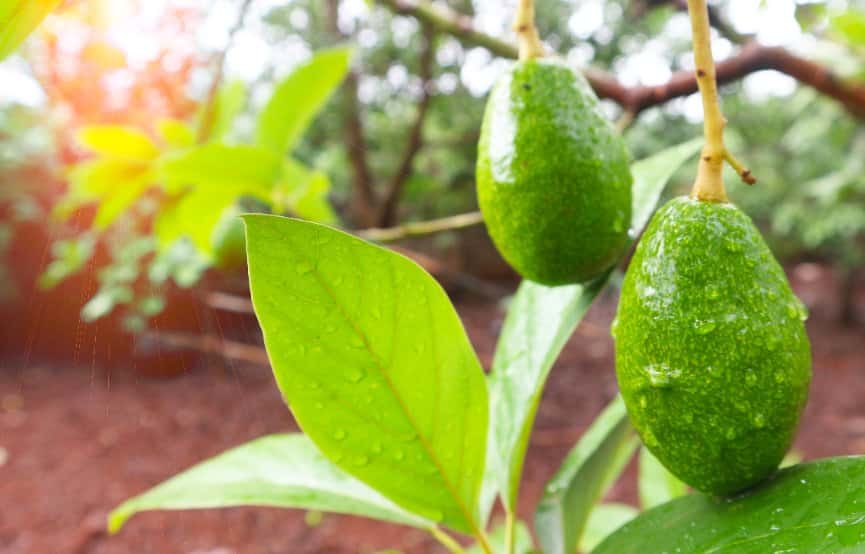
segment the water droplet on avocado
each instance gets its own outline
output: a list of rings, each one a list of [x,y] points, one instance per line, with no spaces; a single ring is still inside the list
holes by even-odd
[[[369,462],[369,457],[365,455],[359,455],[359,456],[355,458],[352,462],[354,466],[358,467],[362,467],[367,465]]]
[[[681,377],[681,370],[671,368],[671,367],[666,364],[656,364],[645,367],[645,371],[648,377],[651,386],[658,388],[668,388],[672,386],[677,378]]]
[[[764,414],[758,413],[753,416],[752,421],[754,427],[758,429],[762,429],[766,425]]]
[[[642,435],[643,440],[647,446],[654,447],[659,445],[657,438],[653,432],[650,428],[645,428]]]
[[[617,331],[619,326],[619,320],[617,317],[613,319],[610,328],[611,337],[616,338]]]
[[[694,327],[698,335],[706,335],[712,332],[716,329],[717,325],[715,321],[711,320],[698,320],[694,322]]]
[[[344,440],[346,437],[346,432],[342,429],[338,429],[334,431],[333,436],[336,440]]]
[[[783,384],[786,380],[786,376],[784,372],[780,370],[774,374],[775,382],[779,384]]]
[[[405,455],[403,451],[401,450],[397,450],[394,452],[394,456],[395,460],[399,461],[403,460]]]
[[[721,294],[719,288],[711,284],[707,289],[706,297],[711,300],[716,300],[720,298]]]
[[[725,431],[725,436],[727,440],[732,440],[736,438],[737,434],[736,428],[730,427]]]

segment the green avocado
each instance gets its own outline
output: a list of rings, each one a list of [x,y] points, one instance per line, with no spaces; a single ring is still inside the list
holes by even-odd
[[[617,316],[611,329],[615,340],[617,378],[632,422],[649,450],[676,476],[697,490],[716,495],[729,495],[760,482],[777,468],[794,438],[799,417],[806,402],[811,376],[810,344],[803,324],[808,312],[790,289],[783,271],[749,217],[730,203],[710,203],[682,197],[671,200],[655,215],[638,246],[624,280]]]
[[[491,237],[503,257],[525,278],[548,285],[584,282],[600,275],[618,259],[626,244],[631,212],[631,177],[625,144],[599,112],[597,99],[584,77],[559,60],[544,58],[517,62],[506,72],[493,89],[487,105],[480,136],[477,169],[477,187],[479,204]]]

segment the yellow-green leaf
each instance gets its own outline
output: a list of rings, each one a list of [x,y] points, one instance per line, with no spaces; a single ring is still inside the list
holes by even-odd
[[[133,127],[116,125],[95,125],[83,127],[79,130],[77,137],[80,144],[91,151],[106,157],[143,161],[149,161],[153,159],[159,154],[159,150],[147,134]]]
[[[6,57],[18,47],[21,42],[28,36],[47,15],[51,11],[60,4],[60,0],[4,0],[0,5],[0,60]]]

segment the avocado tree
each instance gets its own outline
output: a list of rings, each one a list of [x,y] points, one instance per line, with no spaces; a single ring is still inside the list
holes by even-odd
[[[512,249],[515,268],[526,273],[549,262],[536,256],[551,241],[568,240],[560,226],[532,196],[549,189],[549,202],[568,204],[575,218],[591,218],[594,202],[633,176],[630,204],[601,210],[596,229],[614,228],[615,217],[630,211],[626,240],[632,245],[652,218],[627,271],[614,334],[621,394],[607,407],[568,454],[537,507],[533,524],[538,544],[515,514],[523,463],[542,390],[554,360],[593,301],[609,282],[621,250],[614,240],[599,244],[615,253],[608,262],[593,260],[589,274],[566,270],[553,287],[525,279],[511,302],[490,373],[485,375],[455,311],[441,287],[417,265],[402,256],[325,225],[266,214],[244,215],[252,299],[278,386],[304,433],[262,438],[213,458],[120,505],[109,517],[109,529],[116,531],[134,514],[144,510],[256,505],[335,511],[425,528],[450,552],[467,552],[453,532],[474,538],[473,552],[577,552],[855,552],[865,547],[865,457],[832,458],[776,470],[792,438],[810,381],[810,351],[803,323],[806,313],[750,218],[729,202],[721,171],[729,164],[746,183],[755,177],[726,146],[709,37],[710,16],[705,0],[688,0],[696,67],[686,87],[699,87],[704,107],[704,142],[688,141],[623,168],[620,145],[596,119],[592,93],[569,69],[547,60],[534,25],[532,0],[520,0],[516,18],[520,60],[493,95],[478,168],[480,189],[508,186],[532,200],[509,214],[535,224],[528,241],[502,231],[496,242],[502,250]],[[624,506],[598,503],[640,445],[640,494],[647,511],[639,516]],[[697,174],[690,197],[673,200],[651,217],[667,181],[700,150]],[[394,0],[394,9],[414,10],[443,27],[449,23],[429,7]],[[513,199],[492,194],[482,206],[485,218],[495,218]],[[649,101],[631,91],[609,89],[635,114]],[[571,164],[555,161],[556,150],[536,148],[551,136],[575,144],[562,150]],[[506,513],[504,527],[487,530],[496,497]],[[558,248],[588,249],[585,236],[574,236]],[[578,181],[567,183],[575,166],[582,168]],[[588,80],[602,90],[605,82],[596,75]]]

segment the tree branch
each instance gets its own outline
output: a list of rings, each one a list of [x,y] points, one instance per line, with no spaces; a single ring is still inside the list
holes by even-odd
[[[375,224],[375,210],[376,200],[372,185],[373,178],[366,157],[366,144],[360,112],[358,96],[358,74],[351,70],[345,79],[342,87],[345,116],[345,146],[352,169],[351,181],[353,191],[350,208],[355,225],[362,227],[368,227]],[[345,38],[338,26],[338,0],[327,0],[327,10],[329,30],[333,36],[341,40]]]
[[[760,70],[776,70],[797,80],[838,101],[854,116],[865,119],[865,86],[844,80],[829,69],[818,64],[798,56],[781,47],[768,47],[749,41],[736,55],[717,64],[717,75],[719,84],[730,83]],[[583,73],[599,97],[609,99],[617,103],[626,111],[636,115],[648,108],[666,103],[670,100],[695,93],[698,89],[695,75],[689,71],[678,72],[664,85],[628,87],[621,84],[615,77],[601,70],[587,68]],[[379,0],[395,13],[414,17],[433,26],[439,31],[450,34],[464,43],[484,47],[500,57],[517,58],[517,50],[515,46],[475,30],[469,18],[448,10],[435,8],[425,3],[412,0]]]
[[[423,48],[420,55],[418,72],[421,82],[421,96],[416,107],[416,116],[409,132],[406,146],[396,171],[388,184],[378,220],[378,227],[388,227],[394,225],[397,219],[397,208],[405,183],[411,174],[414,160],[422,145],[422,133],[431,98],[431,93],[435,47],[435,32],[430,24],[424,24],[423,35]]]
[[[415,223],[407,223],[400,226],[385,228],[372,228],[359,231],[354,234],[362,238],[379,242],[388,242],[415,236],[421,236],[451,230],[455,230],[481,224],[483,220],[480,212],[470,212],[468,213]]]

